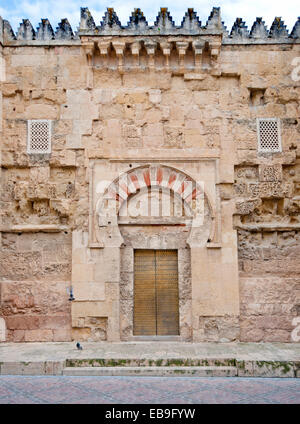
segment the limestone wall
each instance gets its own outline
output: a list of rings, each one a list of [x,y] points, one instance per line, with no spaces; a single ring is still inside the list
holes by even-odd
[[[36,32],[25,19],[15,35],[7,22],[0,20],[0,96],[1,178],[0,315],[5,319],[8,341],[64,340],[116,340],[131,333],[126,288],[122,268],[126,251],[117,220],[114,228],[100,224],[97,207],[100,198],[97,184],[102,180],[115,181],[121,172],[129,175],[133,170],[148,167],[154,170],[171,168],[195,181],[201,181],[211,209],[208,230],[195,232],[181,249],[189,249],[182,263],[188,262],[186,281],[191,285],[182,299],[182,310],[186,317],[181,321],[184,339],[202,341],[291,341],[292,318],[299,314],[300,148],[300,86],[295,74],[295,58],[300,57],[299,20],[289,35],[280,19],[275,20],[269,33],[259,17],[250,33],[241,20],[237,20],[230,34],[223,26],[218,9],[214,9],[205,27],[201,27],[194,12],[189,10],[181,27],[175,27],[168,13],[162,10],[154,27],[147,26],[141,12],[135,12],[127,28],[121,28],[114,12],[108,9],[102,26],[97,28],[88,10],[83,9],[79,33],[73,33],[67,22],[61,22],[55,34],[48,20],[43,20]],[[43,155],[27,154],[27,120],[46,119],[52,121],[52,153]],[[256,118],[280,118],[282,152],[265,154],[258,152]],[[73,285],[75,300],[71,305],[67,289]],[[192,316],[186,310],[191,306]]]
[[[69,296],[67,290],[70,286],[71,276],[71,241],[70,234],[17,233],[2,233],[2,243],[0,255],[0,271],[1,275],[0,290],[0,314],[5,320],[7,331],[6,340],[18,342],[43,341],[68,341],[71,337],[70,303],[68,300]]]
[[[299,316],[300,284],[300,263],[299,258],[300,252],[299,231],[261,232],[254,232],[239,231],[239,251],[241,307],[240,311],[241,341],[274,341],[291,342],[291,333],[294,327],[292,323],[294,317]]]

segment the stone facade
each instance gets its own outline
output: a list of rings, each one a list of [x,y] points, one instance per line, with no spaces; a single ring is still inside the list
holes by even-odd
[[[127,26],[122,28],[114,9],[108,9],[100,25],[96,25],[88,9],[82,8],[79,30],[74,32],[65,18],[54,31],[47,19],[43,19],[36,32],[28,20],[24,19],[15,35],[8,21],[0,19],[0,161],[1,165],[0,290],[1,341],[139,340],[133,333],[134,249],[178,249],[179,321],[181,341],[292,341],[293,319],[300,314],[300,71],[300,19],[289,34],[280,17],[275,19],[269,31],[259,17],[249,31],[239,17],[229,33],[221,20],[220,9],[215,7],[204,26],[192,9],[188,9],[180,26],[175,26],[168,11],[163,7],[152,27],[138,8],[134,11]],[[28,150],[30,121],[51,120],[51,153],[33,153]],[[277,118],[279,139],[269,131],[263,140],[270,151],[261,151],[258,142],[259,120]]]

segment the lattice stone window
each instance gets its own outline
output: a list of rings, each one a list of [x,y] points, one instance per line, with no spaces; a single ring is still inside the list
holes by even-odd
[[[51,153],[51,120],[28,120],[28,129],[27,152],[29,154],[47,154]]]
[[[258,152],[264,152],[269,153],[280,152],[282,151],[281,140],[280,120],[277,118],[257,118],[257,123],[258,145]]]

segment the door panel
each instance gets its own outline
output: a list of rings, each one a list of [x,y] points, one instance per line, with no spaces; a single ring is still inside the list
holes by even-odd
[[[171,251],[161,250],[156,252],[156,288],[157,310],[157,335],[179,335],[179,315],[178,296],[179,298],[178,289],[178,274],[177,255],[177,251]]]
[[[155,254],[153,250],[136,250],[134,258],[134,274],[135,278],[134,285],[134,326],[133,331],[135,335],[151,335],[156,334],[156,302],[155,279]]]
[[[177,251],[173,250],[135,250],[134,261],[134,272],[135,276],[134,285],[134,335],[179,335],[179,304]]]

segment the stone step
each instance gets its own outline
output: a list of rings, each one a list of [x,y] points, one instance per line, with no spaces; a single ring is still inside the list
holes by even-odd
[[[181,367],[171,366],[135,366],[137,367],[127,366],[122,367],[116,366],[111,367],[107,366],[97,367],[89,366],[91,367],[67,367],[63,369],[63,375],[74,376],[162,376],[172,376],[176,377],[185,376],[206,377],[210,376],[215,377],[232,377],[237,376],[237,368],[228,366],[185,366]]]
[[[128,358],[80,358],[66,359],[65,364],[65,368],[133,368],[167,368],[182,368],[186,369],[193,368],[209,368],[222,370],[223,367],[237,368],[237,375],[241,377],[300,377],[300,361],[281,361],[249,360],[244,360],[233,358],[190,358],[184,357],[180,358],[162,358],[156,357],[152,359],[148,358],[138,358],[134,357]]]
[[[233,358],[218,359],[212,358],[203,359],[195,358],[161,358],[157,357],[152,359],[150,358],[139,358],[135,357],[127,358],[84,358],[80,358],[67,359],[65,366],[68,367],[155,367],[197,367],[218,367],[222,366],[229,367],[236,367],[236,360]]]

